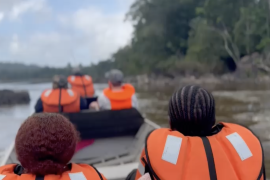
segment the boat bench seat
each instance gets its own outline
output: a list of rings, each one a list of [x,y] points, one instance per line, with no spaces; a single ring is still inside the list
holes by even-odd
[[[143,123],[144,123],[144,119],[140,113],[134,108],[130,109],[119,110],[111,111],[113,110],[98,111],[92,112],[74,113],[64,114],[75,126],[79,132],[82,140],[91,139],[106,138],[126,136],[135,136]]]

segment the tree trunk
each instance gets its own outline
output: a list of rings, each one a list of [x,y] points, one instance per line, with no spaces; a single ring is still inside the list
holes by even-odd
[[[246,24],[246,53],[249,54],[250,54],[250,26],[248,18],[247,17]]]
[[[240,58],[240,54],[238,48],[233,41],[230,35],[224,25],[224,31],[219,30],[213,27],[209,27],[209,30],[216,32],[223,38],[224,42],[224,47],[228,54],[232,57],[235,62],[235,63],[239,62]],[[229,47],[229,42],[230,44],[232,48]]]

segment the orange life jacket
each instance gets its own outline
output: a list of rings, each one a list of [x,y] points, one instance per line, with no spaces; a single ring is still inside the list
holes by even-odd
[[[1,175],[3,180],[76,180],[80,179],[97,180],[105,180],[107,179],[94,168],[91,166],[84,164],[72,164],[71,169],[70,171],[66,171],[61,175],[54,175],[52,174],[44,176],[38,176],[31,174],[18,174],[14,173],[15,167],[18,165],[14,164],[9,164],[11,165],[7,165],[0,167],[0,178],[1,180]]]
[[[51,113],[55,112],[55,113],[59,112],[59,107],[61,108],[61,112],[72,113],[80,112],[80,98],[79,94],[71,89],[61,89],[61,98],[60,95],[60,89],[52,89],[50,90],[46,90],[42,93],[41,98],[41,99],[43,103],[43,112],[51,112]],[[59,100],[60,102],[60,107],[59,104]]]
[[[137,171],[136,180],[140,178],[147,171],[151,174],[152,178],[158,180],[230,180],[263,180],[265,177],[264,167],[263,152],[261,144],[257,137],[249,130],[239,125],[227,123],[222,123],[222,129],[217,133],[211,136],[203,137],[195,137],[185,136],[179,132],[164,128],[153,131],[147,138],[145,148],[141,156],[140,166]]]
[[[122,86],[122,91],[113,91],[109,88],[104,89],[103,94],[110,100],[111,106],[111,110],[127,109],[132,108],[132,97],[135,93],[135,88],[130,84],[126,84]]]
[[[83,97],[93,97],[95,92],[94,90],[92,78],[91,77],[87,75],[81,76],[77,76],[73,75],[68,77],[68,81],[70,84],[72,89],[77,92]]]

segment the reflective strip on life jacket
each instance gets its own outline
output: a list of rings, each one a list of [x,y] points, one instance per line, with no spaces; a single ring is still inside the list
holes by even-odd
[[[126,84],[122,86],[122,91],[113,91],[109,88],[104,89],[103,94],[109,99],[111,104],[111,108],[112,110],[127,109],[132,108],[132,97],[135,93],[135,89],[132,85],[128,84]]]
[[[101,174],[93,167],[85,164],[72,164],[72,169],[69,171],[64,172],[61,176],[59,175],[52,175],[52,174],[45,176],[37,176],[30,174],[23,174],[19,175],[14,173],[14,170],[17,165],[15,164],[11,164],[13,165],[7,165],[0,167],[0,180],[1,180],[1,178],[5,180],[91,180],[106,180],[106,178]]]
[[[188,179],[231,180],[259,180],[265,178],[264,171],[263,151],[259,140],[251,131],[239,125],[227,123],[222,123],[224,126],[220,132],[214,135],[206,137],[194,137],[186,136],[176,131],[172,131],[168,129],[159,129],[150,134],[147,139],[145,149],[145,158],[151,172],[149,173],[157,180],[190,180]]]
[[[68,81],[70,84],[72,89],[77,92],[83,97],[93,97],[94,93],[95,93],[92,78],[90,76],[86,75],[82,76],[70,76],[68,77]]]
[[[5,175],[0,174],[0,180],[2,180],[7,176]]]
[[[83,180],[87,180],[85,176],[82,172],[78,172],[76,173],[68,173],[70,180],[78,180],[79,179]]]
[[[52,90],[50,89],[51,90],[46,90],[44,94],[45,97],[47,97],[51,94]]]
[[[80,97],[78,93],[77,93],[71,89],[60,89],[55,89],[51,90],[47,90],[42,93],[41,98],[43,105],[43,112],[59,112],[59,104],[61,107],[61,112],[71,113],[74,112],[80,112]],[[61,92],[61,96],[60,98],[60,94]]]
[[[138,168],[140,175],[144,175],[145,171],[145,166],[141,163],[143,162],[139,161],[139,167]]]

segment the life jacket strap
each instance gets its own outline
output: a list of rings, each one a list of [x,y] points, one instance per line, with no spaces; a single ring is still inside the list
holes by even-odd
[[[59,113],[62,113],[63,111],[63,107],[61,105],[61,100],[62,96],[61,98],[62,94],[62,88],[60,88],[59,91],[59,98],[58,109]]]
[[[100,178],[100,180],[103,180],[103,178],[99,171],[93,166],[92,166],[99,176]]]
[[[206,154],[208,165],[209,172],[210,178],[210,180],[217,180],[216,170],[215,165],[212,149],[209,141],[207,137],[201,137],[201,138],[203,142],[204,147]]]
[[[149,173],[149,174],[151,178],[151,180],[154,180],[154,176],[151,170],[150,169],[150,168],[147,162],[143,157],[142,160],[145,164],[145,173],[143,174]]]
[[[36,176],[35,180],[44,180],[44,176]]]
[[[87,93],[85,84],[82,76],[80,76],[83,86],[84,90],[84,97],[86,98],[87,97]]]

